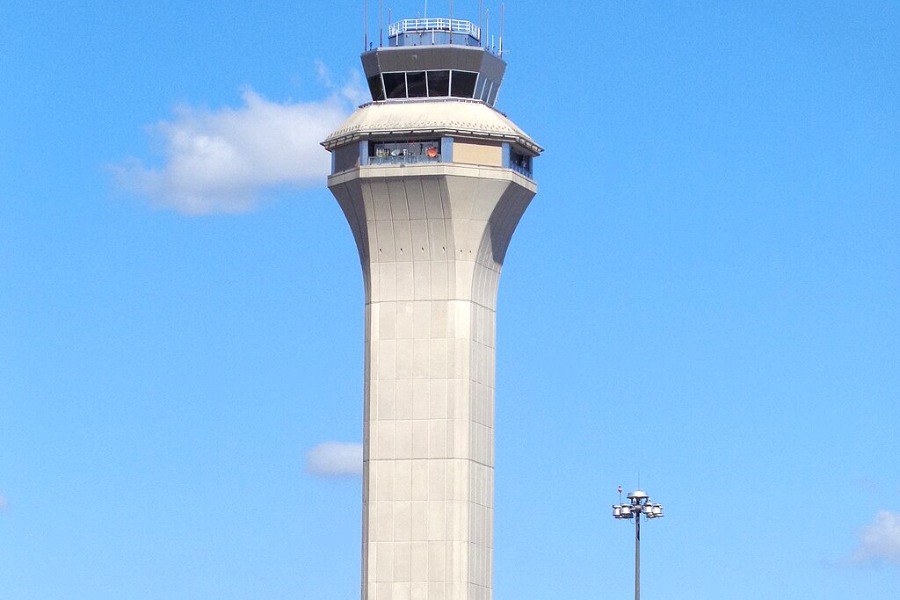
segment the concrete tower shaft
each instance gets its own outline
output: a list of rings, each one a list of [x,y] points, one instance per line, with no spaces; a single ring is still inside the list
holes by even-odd
[[[496,294],[502,260],[513,231],[535,190],[512,172],[486,173],[475,166],[418,166],[416,174],[393,178],[382,173],[341,174],[328,181],[351,225],[363,265],[366,296],[366,374],[364,422],[364,600],[404,599],[406,589],[420,589],[413,597],[455,599],[489,598],[491,584],[495,314]]]
[[[322,144],[332,152],[333,168],[328,184],[348,220],[356,242],[363,271],[366,301],[362,600],[489,600],[492,596],[495,310],[499,275],[512,233],[537,189],[531,177],[531,160],[541,149],[513,123],[482,99],[427,96],[376,100],[360,108]],[[384,52],[410,51],[410,47],[379,49]],[[425,75],[426,92],[433,89]]]

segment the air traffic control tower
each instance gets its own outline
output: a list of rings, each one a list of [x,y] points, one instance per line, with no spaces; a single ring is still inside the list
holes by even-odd
[[[495,311],[499,275],[512,234],[536,190],[531,163],[542,149],[494,106],[506,65],[500,54],[483,45],[480,27],[463,20],[429,18],[405,20],[389,25],[388,45],[364,52],[361,59],[372,97],[322,143],[332,156],[332,172],[327,183],[345,214],[358,247],[365,288],[365,348],[362,600],[491,600],[492,592],[494,453]]]

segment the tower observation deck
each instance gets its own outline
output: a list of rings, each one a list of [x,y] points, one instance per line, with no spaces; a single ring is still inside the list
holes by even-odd
[[[362,600],[491,600],[492,592],[493,538],[495,306],[501,269],[512,234],[536,191],[532,162],[543,149],[494,106],[507,63],[481,43],[481,29],[468,21],[429,18],[404,20],[388,26],[388,45],[363,52],[361,59],[373,101],[360,107],[322,143],[332,156],[332,172],[327,182],[345,215],[358,248],[365,290],[365,342]]]

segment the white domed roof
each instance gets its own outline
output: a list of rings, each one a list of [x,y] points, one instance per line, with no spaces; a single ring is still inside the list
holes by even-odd
[[[417,99],[413,101],[372,102],[357,109],[339,128],[329,135],[322,145],[329,150],[375,134],[394,135],[407,133],[422,134],[457,135],[479,138],[492,138],[516,143],[537,154],[543,150],[531,138],[503,114],[482,102],[460,99]]]

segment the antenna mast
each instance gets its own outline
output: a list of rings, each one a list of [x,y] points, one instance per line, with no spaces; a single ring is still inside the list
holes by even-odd
[[[484,11],[483,4],[484,4],[483,0],[480,0],[479,7],[479,35],[480,39],[479,41],[481,46],[484,47],[483,38],[480,33],[483,31],[484,21]]]
[[[485,33],[486,47],[491,51],[493,51],[493,46],[492,41],[490,37],[490,8],[486,9],[485,24],[486,29]]]
[[[364,52],[368,50],[368,0],[364,0]]]
[[[501,3],[500,31],[499,44],[499,55],[501,59],[503,56],[503,35],[504,31],[505,9],[505,3]]]

